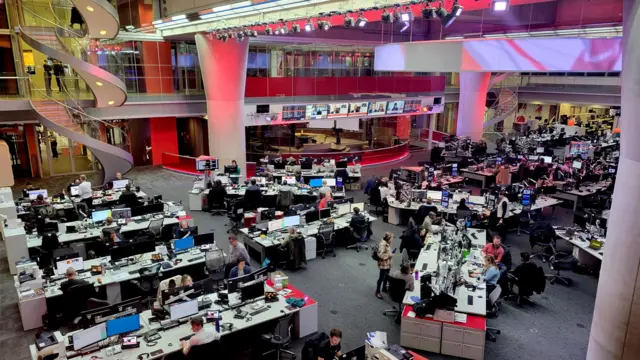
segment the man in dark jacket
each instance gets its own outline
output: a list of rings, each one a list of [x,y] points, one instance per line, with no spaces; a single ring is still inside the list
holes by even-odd
[[[258,208],[262,203],[262,193],[260,188],[257,184],[256,179],[251,179],[251,185],[248,186],[245,192],[244,201],[244,210],[254,210]]]
[[[127,184],[124,191],[120,194],[118,201],[119,204],[124,204],[130,207],[133,206],[138,205],[138,201],[136,193],[131,190],[131,185]]]
[[[86,280],[76,279],[77,275],[76,270],[72,267],[68,267],[65,273],[65,277],[68,279],[65,282],[61,283],[60,287],[63,293],[64,293],[70,288],[73,286],[80,285],[84,285],[89,283]]]
[[[521,259],[522,263],[513,271],[513,275],[517,278],[516,283],[518,287],[518,295],[526,297],[532,295],[535,289],[536,275],[538,266],[530,261],[530,254],[527,252],[521,252]]]

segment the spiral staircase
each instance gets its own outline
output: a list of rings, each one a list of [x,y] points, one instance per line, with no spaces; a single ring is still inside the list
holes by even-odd
[[[107,0],[18,0],[18,5],[23,14],[20,19],[19,34],[23,41],[35,50],[49,57],[68,65],[79,78],[86,83],[86,89],[90,92],[94,107],[115,107],[123,105],[127,99],[126,86],[119,78],[105,70],[89,62],[91,56],[86,50],[90,39],[111,39],[117,36],[119,29],[117,11]],[[30,101],[33,108],[37,113],[39,122],[47,128],[89,148],[102,166],[104,182],[111,181],[116,172],[125,173],[131,169],[133,162],[126,133],[116,126],[87,114],[81,105],[79,88],[77,84],[75,94],[67,87],[67,82],[63,79],[58,93],[54,97],[49,90],[42,90],[30,78]],[[75,6],[87,26],[83,29],[73,28],[65,21],[61,20],[60,14],[67,13]],[[112,145],[115,131],[122,142],[118,145]]]
[[[491,81],[489,93],[491,92],[495,95],[496,101],[487,109],[483,128],[485,132],[495,132],[500,133],[504,132],[503,122],[508,117],[514,114],[517,110],[518,105],[517,84],[512,78],[508,77],[507,73],[497,74]],[[489,115],[491,118],[486,119]]]

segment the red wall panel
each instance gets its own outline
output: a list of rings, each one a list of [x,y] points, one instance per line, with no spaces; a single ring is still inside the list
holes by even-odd
[[[268,93],[270,97],[281,96],[293,96],[292,89],[292,78],[269,78],[268,83]]]
[[[359,77],[358,80],[358,93],[376,93],[377,91],[377,77]]]
[[[312,77],[295,77],[291,79],[293,83],[292,96],[308,96],[315,95],[315,79]]]
[[[152,162],[153,165],[162,165],[162,153],[178,154],[178,147],[177,124],[175,117],[164,117],[160,118],[149,118],[151,140]]]
[[[245,92],[245,97],[268,97],[269,95],[268,88],[269,90],[269,78],[263,77],[247,77],[246,81]]]
[[[316,87],[315,95],[333,95],[338,93],[343,94],[343,90],[337,88],[337,79],[339,78],[333,77],[318,77],[315,79]]]
[[[337,77],[336,80],[336,93],[345,94],[358,93],[359,82],[360,78],[358,77]]]
[[[164,42],[142,41],[142,61],[145,79],[146,89],[146,93],[174,93],[172,64],[171,55],[171,42]]]
[[[587,24],[596,24],[615,23],[622,22],[623,0],[591,0],[587,1],[581,0],[559,0],[557,6],[555,26],[563,26]]]
[[[412,81],[412,77],[408,76],[398,76],[394,78],[394,88],[393,92],[395,93],[399,93],[406,92],[410,91]]]

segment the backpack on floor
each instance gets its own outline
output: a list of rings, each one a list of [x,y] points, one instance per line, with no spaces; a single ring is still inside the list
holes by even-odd
[[[379,249],[378,245],[374,245],[373,247],[372,245],[372,251],[371,256],[373,260],[377,262],[378,260],[379,262],[380,258],[378,254]]]

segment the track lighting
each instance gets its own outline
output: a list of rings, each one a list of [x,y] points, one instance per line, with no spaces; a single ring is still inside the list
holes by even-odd
[[[431,8],[425,8],[422,10],[422,14],[423,18],[428,19],[436,18],[435,9]]]
[[[318,28],[324,31],[328,31],[331,27],[331,25],[329,21],[319,21],[318,24]]]
[[[361,15],[363,14],[360,14],[357,19],[356,22],[356,26],[360,28],[361,28],[365,27],[368,22],[368,20]]]
[[[266,26],[264,30],[266,36],[267,35],[271,35],[273,34],[273,30],[270,26]]]
[[[301,30],[300,25],[296,24],[298,23],[293,23],[295,24],[292,24],[292,32],[297,33],[299,33]]]
[[[387,24],[388,24],[392,22],[392,17],[391,13],[388,12],[387,9],[384,9],[381,15],[381,22]]]
[[[344,20],[344,27],[349,28],[354,27],[355,23],[354,19],[351,17],[347,15],[345,15]]]

